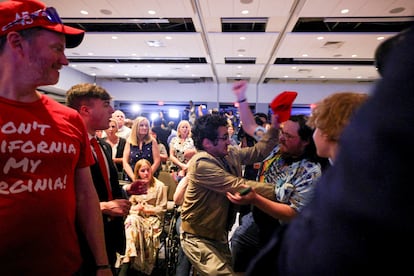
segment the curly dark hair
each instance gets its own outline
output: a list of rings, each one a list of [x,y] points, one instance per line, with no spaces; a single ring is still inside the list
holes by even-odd
[[[227,127],[228,125],[226,118],[222,116],[214,114],[210,114],[199,117],[196,121],[192,129],[192,138],[194,142],[195,147],[199,150],[204,150],[202,143],[205,137],[211,141],[216,141],[218,134],[218,128],[222,126]]]

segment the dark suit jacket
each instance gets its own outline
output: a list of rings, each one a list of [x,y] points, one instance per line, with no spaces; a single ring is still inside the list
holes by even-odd
[[[125,147],[126,141],[127,140],[121,137],[120,136],[119,141],[117,147],[117,152],[115,157],[118,158],[122,158],[123,156],[123,152]],[[123,165],[118,163],[116,164],[115,164],[118,171],[119,172],[123,172]]]
[[[110,182],[112,190],[112,195],[114,199],[119,198],[124,198],[121,187],[118,180],[118,173],[117,169],[112,161],[112,150],[110,145],[102,139],[100,137],[98,140],[100,145],[103,150],[109,165],[110,178]],[[106,187],[104,183],[104,179],[102,175],[98,164],[96,163],[91,166],[91,171],[94,184],[97,191],[98,195],[100,201],[108,201],[108,195]]]
[[[103,219],[107,252],[110,264],[113,266],[116,260],[116,251],[124,255],[125,247],[125,240],[124,219],[121,217],[110,217],[106,215],[103,215]],[[98,140],[101,147],[108,162],[110,175],[110,182],[112,190],[112,195],[113,199],[117,199],[126,198],[118,181],[118,172],[112,160],[112,150],[110,145],[102,139],[99,138]],[[100,202],[108,201],[108,192],[98,163],[96,163],[90,167],[93,180]],[[84,260],[84,270],[91,271],[91,269],[95,267],[94,259],[88,247],[87,247],[85,242],[82,247],[82,252]]]

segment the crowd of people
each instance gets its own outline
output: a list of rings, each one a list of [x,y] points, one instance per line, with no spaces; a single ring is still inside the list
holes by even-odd
[[[409,218],[412,212],[410,176],[411,162],[405,158],[412,155],[410,144],[414,137],[411,130],[414,83],[413,27],[383,43],[374,55],[382,78],[371,95],[355,92],[336,92],[316,103],[310,115],[289,115],[274,112],[270,119],[263,113],[252,114],[246,97],[247,81],[234,82],[233,89],[242,123],[240,130],[235,124],[236,114],[196,113],[194,104],[190,101],[189,120],[180,121],[176,129],[140,116],[133,119],[130,127],[126,125],[129,120],[121,110],[114,110],[111,104],[112,96],[101,86],[89,83],[74,84],[66,93],[66,107],[38,92],[37,86],[57,84],[60,68],[69,64],[63,49],[79,46],[85,31],[62,24],[55,9],[35,0],[0,2],[0,8],[5,24],[0,33],[0,138],[2,142],[0,190],[0,219],[5,222],[1,228],[0,254],[2,275],[135,275],[135,271],[150,276],[154,271],[167,204],[168,186],[156,178],[162,169],[168,171],[177,184],[173,198],[180,213],[176,231],[181,235],[177,276],[189,276],[191,266],[199,275],[324,275],[392,272],[404,273],[410,268],[409,255],[405,253],[414,243],[410,237],[414,226]],[[237,213],[241,218],[237,224]]]

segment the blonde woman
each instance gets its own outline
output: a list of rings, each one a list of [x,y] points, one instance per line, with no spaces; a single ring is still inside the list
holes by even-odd
[[[136,181],[131,184],[124,185],[123,187],[129,196],[129,199],[132,204],[130,212],[125,221],[126,249],[122,260],[123,266],[119,275],[127,275],[129,268],[142,272],[150,276],[156,263],[157,252],[160,246],[160,236],[162,232],[162,222],[167,206],[167,190],[165,185],[160,181],[154,177],[150,162],[145,159],[137,161],[134,169],[134,173]]]
[[[173,164],[177,166],[177,170],[178,178],[181,179],[186,173],[188,166],[188,161],[196,152],[193,140],[191,137],[191,126],[189,121],[185,120],[181,120],[177,127],[177,136],[172,138],[169,146],[170,150],[170,159]]]
[[[124,149],[123,156],[123,167],[128,181],[136,181],[135,177],[133,170],[137,161],[141,159],[146,159],[151,163],[151,167],[153,172],[157,172],[159,166],[161,162],[159,148],[157,142],[150,134],[150,125],[149,121],[146,117],[139,116],[134,120],[131,132]]]
[[[118,123],[116,119],[110,117],[109,122],[109,128],[103,131],[106,133],[105,141],[111,146],[112,150],[112,159],[117,168],[119,174],[123,174],[123,154],[126,142],[126,139],[118,136],[117,134],[118,130]]]

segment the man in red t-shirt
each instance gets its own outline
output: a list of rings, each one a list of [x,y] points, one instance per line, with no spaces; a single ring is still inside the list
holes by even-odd
[[[111,275],[105,250],[102,219],[100,214],[98,198],[92,182],[89,166],[94,162],[89,144],[87,132],[82,120],[76,111],[62,105],[35,90],[38,86],[57,84],[59,77],[59,70],[68,64],[64,51],[66,47],[76,47],[83,39],[84,31],[63,25],[55,9],[46,7],[43,3],[34,0],[4,1],[0,3],[0,192],[0,258],[1,262],[0,275],[72,275],[78,271],[81,263],[81,258],[77,233],[77,229],[84,233],[92,250],[96,264],[101,269],[97,275]]]

